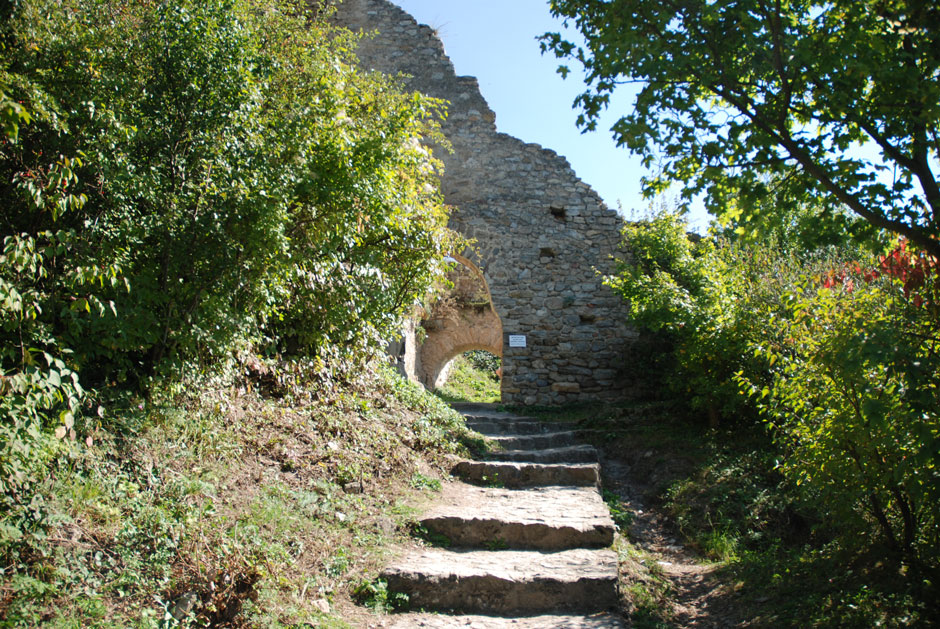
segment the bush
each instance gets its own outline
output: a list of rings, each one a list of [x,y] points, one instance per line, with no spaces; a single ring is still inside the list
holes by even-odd
[[[401,91],[391,79],[355,68],[355,36],[328,24],[324,11],[293,0],[226,0],[126,3],[111,0],[22,0],[0,10],[0,205],[0,318],[0,481],[5,515],[34,504],[30,484],[69,441],[86,436],[103,423],[97,404],[128,390],[144,394],[163,385],[223,370],[244,354],[289,352],[313,364],[338,364],[337,355],[362,359],[432,285],[454,240],[435,179],[439,165],[419,141],[436,135],[441,102]]]
[[[940,339],[937,322],[940,314],[936,274],[921,275],[919,285],[891,270],[890,256],[881,258],[882,272],[853,265],[807,278],[779,303],[765,308],[764,335],[751,341],[751,348],[771,365],[772,382],[766,386],[741,373],[737,381],[751,394],[767,421],[784,456],[780,465],[784,473],[822,506],[845,544],[854,545],[878,538],[905,562],[936,567],[940,558],[940,528],[935,507],[940,501]]]
[[[828,248],[807,252],[784,252],[772,246],[753,243],[746,249],[715,238],[689,239],[684,221],[675,215],[661,214],[626,228],[625,235],[633,257],[606,281],[627,299],[636,322],[647,329],[665,335],[671,343],[672,368],[666,383],[673,392],[687,395],[692,407],[755,417],[759,411],[775,441],[780,472],[822,517],[844,549],[871,549],[883,543],[896,559],[926,570],[935,570],[940,559],[940,528],[935,510],[940,498],[940,363],[940,292],[936,260],[908,251],[904,243],[866,268],[852,260],[862,249]]]
[[[708,412],[711,424],[716,425],[720,416],[733,417],[750,413],[731,377],[750,360],[744,350],[749,331],[751,293],[765,269],[766,257],[758,250],[741,250],[724,241],[708,238],[689,238],[686,221],[677,214],[662,212],[646,220],[627,225],[623,237],[632,258],[620,264],[616,274],[606,278],[606,283],[623,296],[629,305],[633,320],[647,331],[657,335],[670,346],[670,369],[665,384],[678,396],[688,400],[692,408]]]
[[[291,1],[269,0],[263,6],[238,0],[118,5],[109,0],[70,0],[65,4],[31,0],[21,3],[8,27],[15,46],[4,47],[7,89],[34,114],[32,124],[16,126],[18,141],[5,143],[0,161],[4,182],[0,197],[10,210],[3,224],[4,236],[23,234],[58,251],[43,283],[42,315],[52,336],[74,351],[72,361],[88,384],[141,380],[214,364],[266,336],[272,349],[317,353],[323,345],[362,347],[362,340],[387,333],[432,283],[453,240],[435,180],[437,164],[418,140],[434,133],[440,102],[399,91],[389,79],[354,68],[353,37],[327,25],[322,16]],[[4,104],[5,128],[15,128],[16,114]],[[94,308],[110,316],[87,316]]]
[[[478,370],[489,373],[494,380],[498,380],[497,373],[501,366],[501,358],[484,350],[471,350],[464,353],[464,357]]]

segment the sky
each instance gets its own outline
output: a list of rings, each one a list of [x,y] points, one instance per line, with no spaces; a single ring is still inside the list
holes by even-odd
[[[566,157],[579,177],[594,188],[611,208],[618,209],[618,203],[628,218],[633,210],[642,214],[651,204],[641,195],[640,180],[646,172],[639,160],[624,148],[617,148],[608,128],[618,119],[617,111],[626,112],[632,105],[632,94],[625,91],[615,95],[611,110],[601,121],[597,131],[582,134],[576,125],[578,111],[571,107],[575,97],[584,90],[581,75],[571,63],[572,72],[565,81],[556,71],[560,61],[553,56],[540,54],[537,37],[545,32],[563,30],[563,24],[551,16],[547,0],[392,0],[420,22],[436,29],[458,74],[477,77],[484,97],[495,113],[497,129],[526,142],[537,143]],[[705,232],[709,218],[700,205],[692,210],[690,225],[695,231]]]

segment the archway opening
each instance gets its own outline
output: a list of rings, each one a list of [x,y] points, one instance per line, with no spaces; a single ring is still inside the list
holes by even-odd
[[[501,357],[483,349],[475,349],[458,354],[447,363],[439,377],[440,384],[434,391],[447,402],[476,402],[489,403],[501,401],[500,385],[501,377]]]
[[[419,378],[429,390],[448,390],[447,383],[454,376],[449,389],[453,401],[466,401],[458,398],[474,392],[474,397],[487,397],[486,401],[497,401],[501,399],[499,362],[503,353],[503,341],[502,324],[493,306],[491,295],[484,274],[472,262],[461,256],[454,256],[454,267],[448,276],[452,288],[439,298],[421,322],[423,340],[418,350],[420,369]]]

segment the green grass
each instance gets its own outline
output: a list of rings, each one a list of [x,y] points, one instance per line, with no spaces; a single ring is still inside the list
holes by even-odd
[[[454,359],[449,377],[444,386],[438,389],[435,393],[448,402],[473,402],[488,403],[499,402],[501,397],[500,384],[493,371],[481,369],[465,356],[461,355]]]
[[[653,556],[629,542],[625,537],[618,535],[613,548],[618,555],[620,566],[620,587],[622,606],[630,618],[632,627],[639,629],[663,629],[673,626],[670,599],[673,593],[672,586]]]
[[[632,524],[635,517],[634,513],[630,510],[616,494],[607,490],[603,490],[602,496],[610,512],[611,517],[619,531],[626,531]]]
[[[442,484],[440,480],[436,478],[429,477],[416,471],[411,477],[410,484],[414,489],[428,489],[435,492],[439,492],[442,488]]]
[[[272,399],[231,389],[201,390],[187,396],[168,396],[160,403],[135,402],[115,409],[108,433],[98,433],[97,441],[51,471],[42,490],[46,527],[42,534],[4,541],[0,579],[0,627],[122,627],[159,628],[175,626],[362,626],[346,617],[355,600],[368,598],[369,607],[382,612],[403,602],[373,581],[391,546],[407,540],[416,505],[428,492],[439,491],[447,454],[462,451],[461,440],[470,438],[461,417],[440,400],[383,369],[357,385],[334,386],[317,402],[292,403],[286,396]],[[188,597],[196,601],[187,616],[177,604]],[[363,597],[364,583],[374,583],[371,597]],[[314,601],[326,601],[332,610],[325,614]]]

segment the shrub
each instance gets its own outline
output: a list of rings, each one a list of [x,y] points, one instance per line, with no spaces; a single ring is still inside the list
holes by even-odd
[[[626,225],[623,238],[631,257],[620,264],[616,274],[606,278],[606,283],[623,296],[628,303],[633,320],[647,331],[660,335],[671,347],[671,368],[665,382],[673,392],[688,400],[693,408],[706,411],[713,426],[721,414],[731,418],[748,412],[731,377],[749,359],[744,350],[750,322],[750,293],[759,282],[766,260],[762,252],[741,250],[723,241],[710,238],[690,238],[685,219],[674,213],[662,212],[646,220]]]
[[[127,390],[145,393],[188,377],[223,371],[239,354],[300,353],[303,364],[338,364],[337,355],[362,357],[375,340],[390,331],[433,282],[454,239],[435,179],[439,165],[419,141],[436,133],[441,102],[401,91],[393,80],[355,68],[355,36],[328,24],[324,11],[293,0],[224,0],[126,3],[113,0],[22,0],[0,11],[0,206],[0,453],[1,507],[29,509],[35,497],[29,485],[65,444],[103,421],[88,409]]]
[[[777,305],[766,308],[764,334],[750,344],[771,366],[772,382],[766,386],[741,373],[737,381],[749,392],[766,418],[783,454],[781,470],[825,509],[844,542],[853,546],[878,537],[899,557],[916,565],[937,565],[940,536],[936,510],[940,495],[940,364],[936,275],[902,273],[902,269],[932,268],[915,260],[898,263],[908,255],[900,249],[882,259],[878,269],[865,269],[855,264],[807,278]]]
[[[464,354],[475,369],[489,373],[495,381],[498,379],[497,373],[501,366],[501,358],[484,350],[470,350]]]
[[[861,249],[828,248],[807,252],[784,252],[768,245],[752,244],[745,249],[715,238],[690,239],[683,220],[675,215],[661,214],[626,228],[625,235],[633,257],[606,281],[630,301],[631,312],[641,326],[666,335],[671,343],[673,368],[666,381],[672,391],[688,395],[693,408],[720,408],[726,413],[761,413],[775,441],[781,473],[823,517],[840,545],[850,549],[869,549],[881,542],[901,561],[928,570],[937,568],[940,530],[935,507],[940,501],[940,322],[940,282],[935,259],[909,251],[904,242],[875,262],[863,264],[853,261]]]
[[[325,345],[363,347],[363,340],[388,332],[431,284],[453,239],[435,180],[438,165],[418,140],[434,133],[440,102],[399,91],[391,79],[355,69],[354,37],[328,25],[321,15],[290,0],[269,0],[260,5],[239,0],[120,5],[109,0],[27,1],[20,3],[8,25],[13,44],[2,49],[11,98],[4,99],[4,126],[19,138],[4,145],[0,163],[3,179],[17,183],[0,188],[0,198],[10,209],[3,223],[3,235],[53,233],[58,251],[41,312],[52,335],[74,351],[73,361],[89,385],[125,380],[146,387],[147,378],[207,367],[266,337],[271,347],[317,353]],[[109,317],[83,316],[81,304],[98,305],[85,294],[61,290],[70,269],[82,269],[84,282],[104,277],[95,294],[103,302],[116,304]],[[30,126],[19,125],[9,100],[22,100],[33,114]]]

